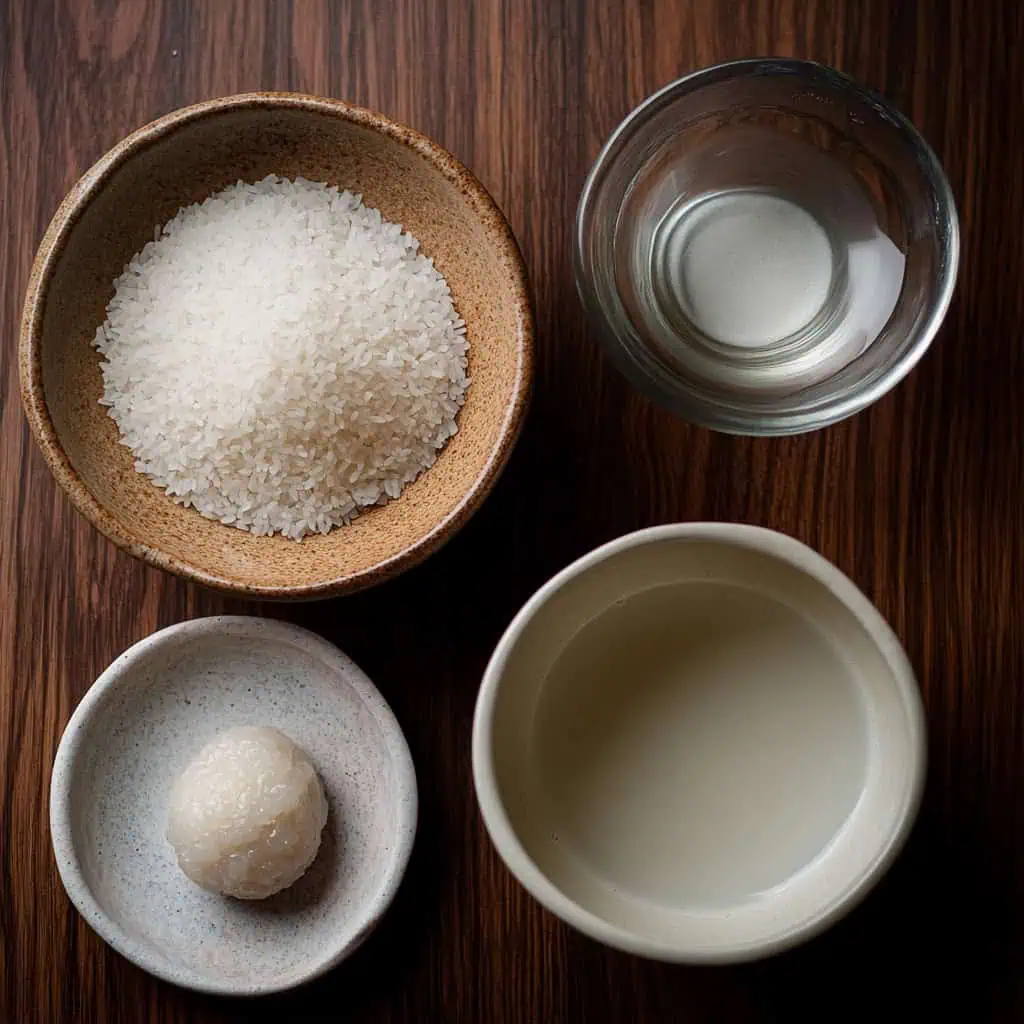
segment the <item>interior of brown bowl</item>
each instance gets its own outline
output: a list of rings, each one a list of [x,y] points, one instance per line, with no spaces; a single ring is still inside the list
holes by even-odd
[[[33,425],[58,476],[80,508],[109,536],[156,564],[220,586],[283,597],[340,592],[373,583],[424,557],[454,532],[485,495],[512,445],[524,410],[530,367],[530,317],[521,260],[503,219],[477,183],[456,162],[417,134],[341,104],[297,99],[249,97],[248,102],[224,101],[156,125],[129,139],[95,182],[87,174],[51,226],[51,257],[41,248],[26,314],[29,355],[46,404]],[[99,400],[102,390],[100,358],[91,343],[113,292],[113,282],[129,260],[178,209],[240,179],[253,181],[271,173],[325,182],[363,194],[364,201],[413,233],[449,283],[457,310],[467,323],[471,384],[453,436],[434,466],[408,487],[398,500],[362,513],[352,524],[297,542],[278,537],[260,537],[207,519],[179,505],[133,468],[133,459]],[[28,322],[33,288],[38,299],[34,322]],[[54,435],[47,444],[47,412]]]

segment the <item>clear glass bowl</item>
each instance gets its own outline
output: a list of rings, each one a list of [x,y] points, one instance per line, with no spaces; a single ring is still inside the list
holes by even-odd
[[[575,273],[581,299],[612,359],[639,390],[693,422],[726,432],[757,435],[791,434],[827,426],[859,411],[888,391],[911,370],[929,346],[947,310],[955,282],[959,247],[955,202],[940,163],[914,127],[880,96],[834,70],[807,61],[758,59],[718,65],[685,77],[654,94],[626,118],[603,147],[582,191],[576,222]]]

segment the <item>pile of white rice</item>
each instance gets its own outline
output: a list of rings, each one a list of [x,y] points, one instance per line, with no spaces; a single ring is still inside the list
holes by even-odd
[[[447,283],[431,261],[418,253],[419,242],[348,192],[317,183],[269,177],[255,184],[240,183],[178,213],[130,262],[115,284],[115,293],[93,343],[103,356],[104,398],[138,469],[180,502],[211,518],[264,535],[278,532],[295,539],[347,523],[362,508],[393,499],[428,466],[457,429],[456,418],[468,386],[465,327],[454,308]]]

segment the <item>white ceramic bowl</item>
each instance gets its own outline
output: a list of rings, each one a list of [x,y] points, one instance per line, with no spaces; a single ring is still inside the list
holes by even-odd
[[[893,861],[915,818],[925,776],[925,733],[920,699],[910,665],[894,633],[850,580],[809,548],[779,533],[733,524],[678,524],[639,531],[599,548],[560,572],[528,601],[504,634],[487,668],[478,700],[473,732],[473,769],[480,808],[496,849],[519,880],[547,909],[600,942],[641,955],[676,962],[731,962],[764,956],[804,940],[834,922],[865,894]]]
[[[395,717],[374,685],[346,656],[318,636],[289,624],[259,618],[223,616],[188,621],[157,632],[128,649],[95,682],[72,715],[57,751],[51,785],[51,834],[58,868],[69,897],[90,926],[117,951],[154,975],[181,986],[217,994],[254,995],[287,989],[320,975],[353,952],[374,927],[393,899],[411,853],[417,817],[417,788],[409,750]],[[199,889],[180,870],[165,835],[168,790],[177,776],[203,745],[223,729],[243,724],[276,726],[308,752],[324,784],[330,809],[317,859],[298,883],[266,901],[242,901],[218,897]]]

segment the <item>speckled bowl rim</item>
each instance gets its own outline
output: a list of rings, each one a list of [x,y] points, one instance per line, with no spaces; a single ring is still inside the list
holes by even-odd
[[[873,604],[840,569],[807,545],[781,532],[741,523],[691,522],[655,526],[628,533],[588,552],[555,575],[529,598],[502,635],[485,670],[476,705],[472,733],[472,767],[477,800],[486,829],[499,856],[523,887],[545,908],[586,935],[610,947],[667,963],[728,964],[747,962],[779,953],[820,934],[855,907],[884,875],[902,849],[918,816],[928,767],[925,713],[913,669],[896,634]],[[775,934],[758,940],[739,940],[730,947],[706,945],[698,925],[688,937],[673,943],[609,921],[567,895],[543,872],[523,843],[504,803],[495,764],[493,737],[506,667],[528,624],[554,595],[569,583],[606,560],[632,548],[678,542],[711,542],[775,559],[823,585],[858,622],[891,671],[893,688],[906,715],[908,764],[905,776],[899,780],[902,796],[899,809],[885,837],[879,840],[870,864],[845,886],[824,896],[816,914],[793,928],[780,927]],[[787,899],[785,885],[761,897],[778,905]]]
[[[55,755],[50,788],[50,831],[56,864],[67,895],[90,927],[118,953],[153,975],[178,986],[214,995],[253,996],[288,990],[311,981],[329,971],[354,952],[373,931],[392,902],[406,870],[413,847],[418,817],[418,793],[415,769],[405,736],[389,705],[366,674],[342,651],[316,634],[289,623],[253,616],[215,616],[190,620],[161,629],[130,646],[93,683],[69,719]],[[83,752],[85,728],[110,692],[132,686],[133,669],[144,656],[171,641],[217,634],[229,636],[256,636],[300,649],[343,675],[376,722],[392,760],[398,815],[390,863],[364,921],[353,937],[312,964],[306,973],[293,975],[286,983],[260,985],[210,982],[185,970],[177,975],[155,959],[99,906],[81,872],[71,820],[71,793],[77,763]]]
[[[33,435],[57,483],[87,520],[119,547],[151,565],[224,592],[271,600],[311,600],[351,593],[378,584],[422,562],[461,529],[493,488],[521,432],[532,389],[534,354],[534,329],[525,264],[508,222],[484,186],[454,156],[426,136],[383,115],[336,99],[286,92],[253,92],[208,100],[170,112],[128,135],[100,158],[68,192],[53,217],[39,245],[30,272],[20,326],[19,371],[22,403]],[[116,171],[138,153],[184,125],[233,110],[262,108],[311,110],[377,131],[419,154],[468,199],[477,218],[493,231],[500,243],[499,262],[513,292],[517,316],[517,366],[512,393],[498,437],[483,468],[456,506],[413,544],[368,568],[310,584],[292,586],[245,583],[209,571],[196,563],[172,555],[130,534],[91,492],[64,452],[47,407],[42,377],[41,328],[45,301],[56,264],[72,230],[91,200]]]

